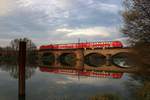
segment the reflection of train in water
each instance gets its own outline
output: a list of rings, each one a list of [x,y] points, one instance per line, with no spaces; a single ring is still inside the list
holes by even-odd
[[[62,44],[58,44],[44,45],[40,47],[40,50],[49,49],[75,49],[90,48],[118,48],[123,47],[123,44],[119,41],[109,41],[105,42],[87,42],[83,43],[85,42],[80,43],[76,43]]]
[[[40,67],[40,71],[44,72],[48,72],[58,74],[74,75],[83,76],[95,77],[106,78],[116,78],[117,79],[122,77],[123,75],[123,73],[116,73],[112,72],[114,73],[110,72],[101,72],[87,71],[82,71],[70,69],[60,69],[56,68],[58,69],[51,68],[53,69],[46,67]]]

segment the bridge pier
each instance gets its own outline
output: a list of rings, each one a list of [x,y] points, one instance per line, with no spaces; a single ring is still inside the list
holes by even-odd
[[[106,54],[106,66],[111,66],[111,54]]]

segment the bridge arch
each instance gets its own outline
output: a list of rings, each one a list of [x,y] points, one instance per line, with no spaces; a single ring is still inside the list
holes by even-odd
[[[70,53],[72,52],[68,53],[63,53],[58,57],[58,61],[63,65],[72,67],[76,65],[76,61],[77,57],[75,53]]]
[[[112,54],[111,60],[112,64],[118,67],[124,68],[128,68],[135,67],[135,63],[136,63],[133,58],[134,56],[135,55],[129,52],[120,52],[118,53],[117,53],[113,55]]]
[[[43,53],[41,57],[41,58],[43,65],[53,65],[55,61],[55,55],[53,53],[45,52],[47,53]]]
[[[90,53],[85,56],[84,57],[84,63],[92,67],[99,67],[105,64],[106,60],[106,57],[103,55],[102,54],[93,52],[94,53]]]

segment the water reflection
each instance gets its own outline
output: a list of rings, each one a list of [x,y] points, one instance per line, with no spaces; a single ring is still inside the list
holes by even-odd
[[[14,63],[8,64],[4,63],[6,64],[0,65],[0,69],[3,71],[9,72],[10,76],[15,79],[18,79],[19,78],[18,73],[19,75],[19,69],[18,65]],[[34,65],[27,65],[25,69],[26,69],[26,71],[25,75],[26,79],[32,78],[30,77],[33,75],[34,75],[36,68],[36,66]]]
[[[121,52],[123,53],[119,53],[117,54],[112,57],[112,63],[115,65],[119,67],[126,68],[134,67],[136,65],[134,60],[132,58],[133,55],[129,53]]]
[[[110,93],[112,94],[108,93],[110,94],[98,94],[91,97],[90,98],[89,100],[122,100],[122,99],[118,94]]]
[[[112,75],[112,73],[104,72],[96,72],[98,73],[93,72],[91,72],[99,77],[86,77],[90,74],[82,75],[80,74],[84,73],[77,70],[63,70],[59,69],[55,70],[47,67],[35,67],[31,65],[26,68],[28,77],[26,78],[31,79],[26,81],[26,100],[79,100],[101,100],[104,98],[108,98],[105,100],[149,100],[150,88],[149,79],[150,77],[140,76],[137,75],[124,73],[125,74],[120,74],[121,77],[117,78],[113,78],[108,75]],[[18,96],[17,98],[18,93],[17,84],[18,81],[16,80],[18,76],[16,76],[18,72],[17,66],[15,65],[2,64],[0,68],[0,100],[17,100]],[[68,73],[72,73],[72,72],[76,75],[66,75],[66,71]],[[19,98],[18,100],[25,100],[25,98]],[[14,80],[10,79],[10,75],[12,76]],[[81,75],[79,78],[77,75]],[[100,75],[104,75],[102,76],[100,78]]]
[[[43,72],[45,72],[57,74],[64,74],[68,75],[83,76],[93,77],[106,78],[114,78],[115,79],[120,78],[124,75],[123,74],[122,72],[112,72],[98,71],[90,71],[84,70],[80,71],[82,70],[70,69],[66,69],[51,67],[40,67],[40,71]]]
[[[25,96],[20,96],[19,95],[18,100],[26,100]]]
[[[150,76],[135,74],[130,74],[130,80],[129,80],[125,83],[127,88],[128,88],[129,91],[132,91],[131,94],[134,99],[135,100],[150,100]],[[138,83],[139,84],[134,84],[135,82]],[[134,81],[134,82],[130,82],[133,81]]]

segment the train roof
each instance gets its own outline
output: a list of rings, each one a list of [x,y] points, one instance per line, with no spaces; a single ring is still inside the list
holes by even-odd
[[[39,47],[43,46],[56,45],[60,45],[73,44],[86,43],[96,43],[100,42],[98,43],[109,42],[118,42],[123,43],[120,41],[114,40],[116,41],[103,41],[91,42],[82,42],[76,43],[78,42],[74,43],[60,43],[62,44],[58,43],[50,44],[44,45],[42,45]]]

